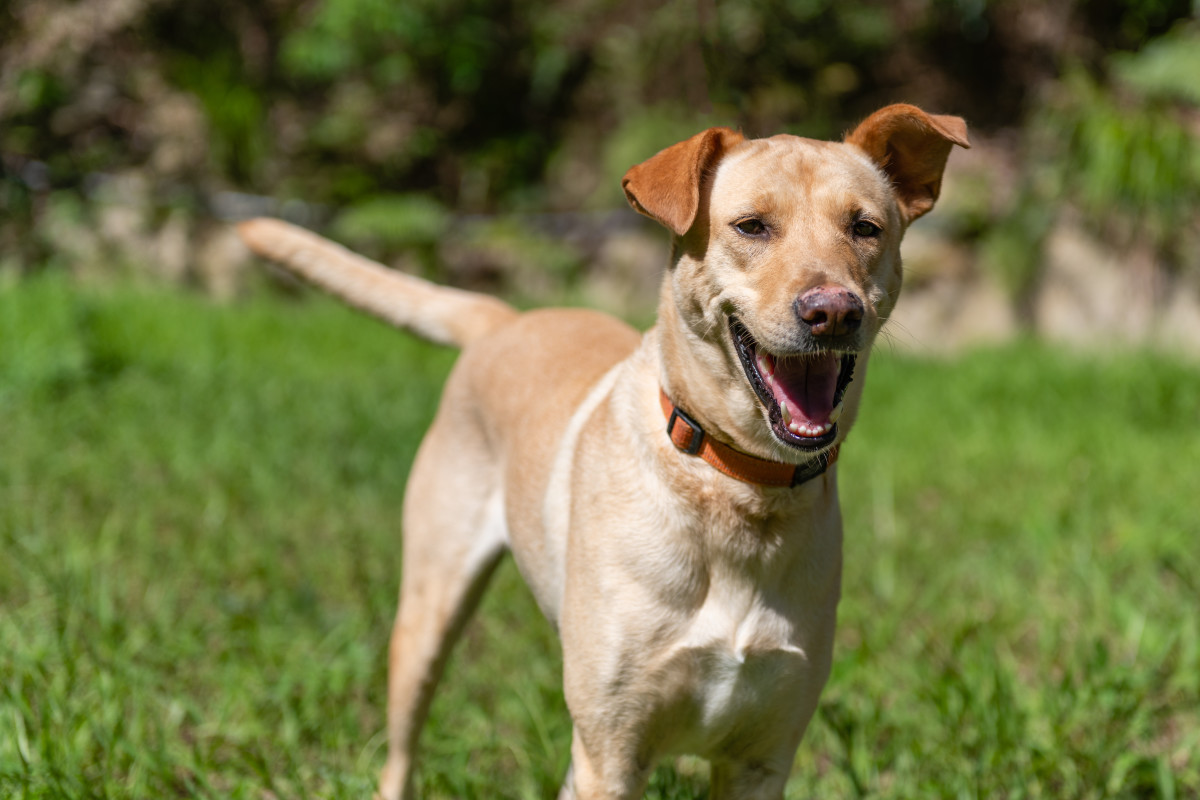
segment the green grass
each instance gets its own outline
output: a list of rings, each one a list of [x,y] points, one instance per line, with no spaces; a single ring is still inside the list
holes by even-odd
[[[399,510],[407,468],[454,353],[428,347],[324,301],[300,303],[264,298],[219,308],[191,296],[137,288],[81,289],[55,278],[0,286],[0,796],[17,798],[232,797],[367,797],[382,761],[385,652],[398,581]],[[1200,789],[1200,369],[1143,354],[1080,361],[1028,343],[940,363],[880,353],[872,364],[866,408],[839,464],[847,529],[844,594],[833,677],[797,760],[791,798],[1192,798]],[[570,728],[560,692],[557,645],[510,564],[505,564],[452,663],[426,731],[419,778],[424,797],[551,797],[566,767]],[[691,759],[657,772],[650,797],[702,796],[704,769]]]

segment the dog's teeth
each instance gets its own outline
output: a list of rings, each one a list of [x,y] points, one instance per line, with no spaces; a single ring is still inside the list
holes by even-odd
[[[829,433],[833,428],[833,423],[825,423],[820,425],[816,425],[803,423],[798,420],[791,419],[790,415],[786,410],[786,406],[783,406],[785,424],[789,431],[798,436],[809,437],[819,437]]]
[[[841,416],[844,410],[844,402],[840,402],[832,411],[829,416],[830,423],[837,423]]]
[[[785,427],[795,432],[791,415],[786,402],[780,404],[782,419]]]

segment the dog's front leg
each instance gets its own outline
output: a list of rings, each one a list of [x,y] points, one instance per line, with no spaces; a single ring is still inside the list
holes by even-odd
[[[572,761],[557,800],[635,800],[643,796],[650,772],[649,765],[640,764],[633,747],[622,746],[622,737],[618,736],[604,742],[604,746],[588,749],[577,725],[572,740]]]

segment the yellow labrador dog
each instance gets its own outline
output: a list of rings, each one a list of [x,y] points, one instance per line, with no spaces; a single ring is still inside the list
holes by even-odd
[[[640,798],[655,762],[667,754],[694,753],[712,761],[712,798],[781,798],[794,756],[829,672],[840,586],[842,534],[834,460],[858,410],[868,353],[901,288],[900,240],[910,222],[933,208],[951,146],[969,146],[964,121],[894,104],[871,115],[839,144],[782,135],[753,141],[727,128],[708,129],[630,169],[622,182],[631,206],[672,231],[672,256],[662,284],[658,321],[645,335],[593,310],[539,310],[521,313],[493,298],[438,286],[381,267],[316,236],[275,220],[249,220],[239,230],[252,248],[359,308],[436,342],[463,347],[413,467],[404,506],[400,603],[389,650],[388,752],[379,790],[385,800],[411,797],[414,751],[441,668],[504,550],[510,550],[542,609],[561,635],[566,700],[574,723],[572,762],[561,798]]]

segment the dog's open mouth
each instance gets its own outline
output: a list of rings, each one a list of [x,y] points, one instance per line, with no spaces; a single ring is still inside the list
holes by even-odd
[[[800,449],[816,451],[832,445],[838,435],[837,423],[842,412],[845,389],[850,382],[855,362],[855,355],[828,351],[794,356],[777,357],[761,349],[755,339],[735,317],[729,317],[729,324],[733,342],[749,382],[768,413],[773,433],[781,442]]]

